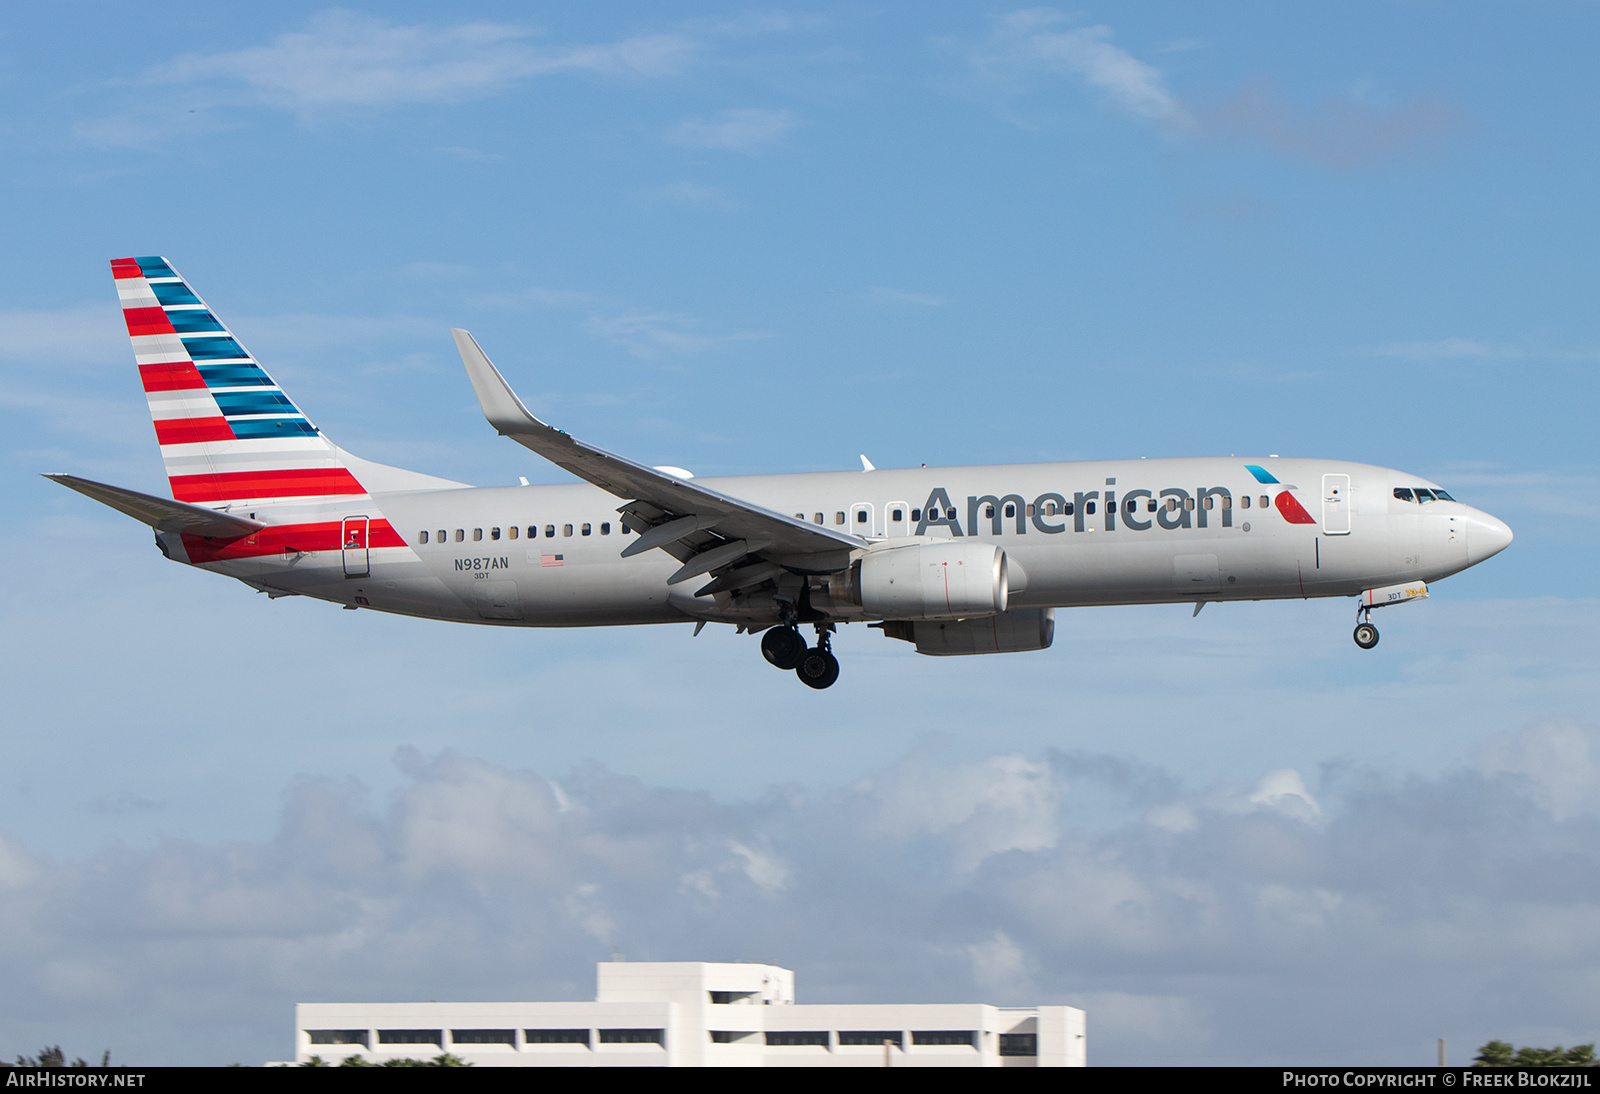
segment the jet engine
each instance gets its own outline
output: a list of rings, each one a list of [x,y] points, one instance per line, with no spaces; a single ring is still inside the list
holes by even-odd
[[[860,605],[868,617],[904,620],[957,619],[998,615],[1007,609],[1008,589],[1006,557],[1002,548],[986,543],[941,541],[872,551],[846,571],[830,580],[829,593],[835,600]]]
[[[1054,624],[1053,608],[1008,611],[988,618],[951,621],[890,621],[880,625],[887,636],[914,643],[918,653],[934,656],[949,656],[1041,650],[1049,648],[1053,642]]]

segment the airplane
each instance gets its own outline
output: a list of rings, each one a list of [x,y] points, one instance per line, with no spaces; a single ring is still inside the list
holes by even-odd
[[[933,657],[1042,650],[1052,646],[1057,608],[1102,605],[1217,602],[1330,597],[1357,597],[1356,645],[1377,646],[1373,609],[1425,598],[1431,584],[1501,552],[1514,537],[1506,524],[1414,474],[1360,463],[1279,457],[1110,460],[1021,465],[877,469],[862,455],[863,470],[700,479],[680,468],[646,466],[586,443],[534,417],[465,329],[452,334],[482,411],[493,428],[583,481],[571,484],[478,487],[360,459],[338,447],[316,427],[164,257],[112,259],[111,266],[173,496],[158,497],[65,474],[45,476],[151,526],[166,558],[234,578],[271,597],[302,595],[360,609],[495,626],[566,627],[719,622],[758,635],[765,660],[818,690],[835,684],[841,669],[831,647],[837,625],[860,621]]]

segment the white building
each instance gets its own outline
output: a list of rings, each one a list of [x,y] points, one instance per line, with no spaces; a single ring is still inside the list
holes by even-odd
[[[376,1063],[395,1058],[428,1058],[448,1051],[477,1066],[1080,1066],[1086,1063],[1085,1013],[1073,1007],[1002,1008],[980,1004],[795,1004],[793,972],[769,964],[607,962],[598,965],[598,990],[595,1002],[447,1003],[304,1003],[296,1006],[296,1063],[318,1056],[334,1064],[354,1054]]]

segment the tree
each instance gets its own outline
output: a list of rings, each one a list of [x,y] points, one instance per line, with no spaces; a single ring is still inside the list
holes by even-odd
[[[1591,1067],[1597,1064],[1594,1042],[1566,1049],[1559,1045],[1549,1049],[1530,1046],[1518,1048],[1504,1041],[1492,1040],[1480,1048],[1479,1054],[1474,1060],[1474,1067]]]
[[[42,1048],[36,1057],[18,1056],[15,1067],[58,1067],[87,1068],[92,1066],[109,1067],[109,1050],[104,1051],[100,1065],[91,1065],[80,1057],[70,1063],[67,1062],[63,1050],[58,1045]]]

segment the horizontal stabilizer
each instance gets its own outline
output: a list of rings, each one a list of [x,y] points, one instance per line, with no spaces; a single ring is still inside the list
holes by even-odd
[[[160,531],[193,534],[218,538],[239,538],[266,526],[261,522],[170,499],[162,498],[65,474],[47,474],[43,476],[96,500]]]

